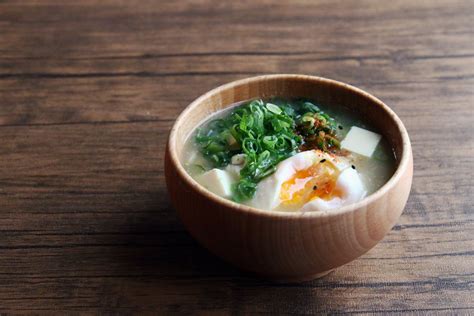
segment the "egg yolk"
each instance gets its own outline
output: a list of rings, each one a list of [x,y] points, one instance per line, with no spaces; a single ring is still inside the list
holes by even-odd
[[[335,197],[342,197],[342,192],[336,188],[336,182],[340,173],[339,169],[334,164],[328,160],[322,162],[318,162],[307,169],[298,171],[288,180],[282,184],[280,192],[280,200],[282,205],[288,207],[300,207],[308,202],[318,198],[329,200]]]

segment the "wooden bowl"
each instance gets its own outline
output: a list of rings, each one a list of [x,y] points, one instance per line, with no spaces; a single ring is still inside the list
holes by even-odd
[[[170,133],[165,158],[165,172],[167,186],[172,203],[188,231],[205,247],[218,256],[243,269],[271,279],[282,281],[303,281],[323,276],[335,268],[345,264],[360,256],[376,245],[391,229],[403,211],[411,188],[413,169],[412,153],[408,134],[402,122],[390,108],[378,99],[355,87],[335,81],[318,77],[299,75],[265,75],[237,81],[219,87],[203,95],[190,104],[177,119]],[[360,116],[379,130],[393,147],[397,160],[397,171],[382,188],[357,203],[326,212],[311,212],[301,213],[266,211],[238,204],[215,195],[200,185],[187,174],[180,161],[185,141],[195,127],[210,115],[236,102],[256,98],[265,98],[274,96],[285,97],[307,97],[321,104],[332,105],[342,104],[356,110]]]

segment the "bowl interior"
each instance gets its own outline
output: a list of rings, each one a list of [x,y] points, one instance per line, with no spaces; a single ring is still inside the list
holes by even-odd
[[[403,154],[403,136],[406,132],[397,116],[381,101],[359,89],[336,81],[317,77],[294,75],[277,75],[275,76],[261,76],[237,81],[214,89],[195,100],[180,116],[176,122],[172,132],[175,133],[174,141],[170,146],[175,150],[179,158],[187,153],[183,152],[184,143],[194,130],[198,126],[212,114],[228,107],[237,102],[245,101],[250,99],[275,97],[291,98],[304,97],[312,100],[327,107],[340,106],[347,108],[383,134],[393,149],[396,157],[397,168]]]

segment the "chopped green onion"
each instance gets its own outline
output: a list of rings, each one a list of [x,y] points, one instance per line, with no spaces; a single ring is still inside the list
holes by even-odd
[[[221,118],[210,122],[198,130],[195,137],[195,141],[200,151],[213,167],[224,167],[233,161],[235,163],[244,163],[240,173],[240,179],[233,187],[233,200],[240,201],[251,199],[255,194],[258,182],[275,172],[278,163],[298,152],[302,144],[309,141],[309,136],[314,137],[319,149],[326,150],[332,146],[340,145],[334,140],[320,135],[325,132],[331,137],[330,131],[337,129],[337,124],[326,114],[322,113],[316,105],[308,101],[303,100],[292,102],[277,100],[266,102],[262,100],[254,100],[236,108],[229,114]],[[237,161],[236,155],[245,155],[245,161]]]
[[[266,106],[267,109],[271,112],[275,114],[281,114],[282,112],[282,110],[276,105],[271,103],[267,103]]]

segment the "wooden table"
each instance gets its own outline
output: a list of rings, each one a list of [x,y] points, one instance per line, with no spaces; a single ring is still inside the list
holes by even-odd
[[[297,314],[355,312],[474,313],[474,222],[473,209],[474,129],[474,1],[468,1],[261,1],[197,1],[193,2],[153,1],[0,1],[0,312],[77,312],[183,314]],[[372,251],[321,279],[301,284],[274,284],[236,270],[202,249],[184,230],[168,200],[163,176],[163,153],[169,129],[180,111],[197,96],[223,83],[250,76],[271,73],[303,73],[323,76],[350,83],[369,91],[389,104],[404,121],[411,136],[415,161],[414,185],[405,212],[391,233]]]

